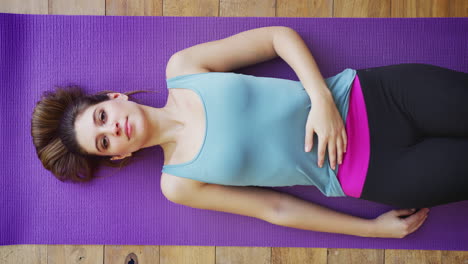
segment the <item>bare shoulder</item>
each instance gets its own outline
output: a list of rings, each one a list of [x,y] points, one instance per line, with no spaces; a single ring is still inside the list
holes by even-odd
[[[207,183],[202,182],[180,177],[165,173],[162,173],[161,178],[161,184],[160,182],[161,189],[165,197],[170,200],[173,201],[179,200],[192,193]]]
[[[177,52],[171,56],[166,66],[166,79],[172,78],[175,77],[182,75],[193,74],[200,73],[209,72],[211,71],[207,69],[200,65],[198,65],[192,62],[190,62],[188,57],[183,55],[181,52]]]

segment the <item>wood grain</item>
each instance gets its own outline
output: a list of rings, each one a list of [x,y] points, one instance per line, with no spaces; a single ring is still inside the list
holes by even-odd
[[[163,0],[143,0],[139,1],[121,0],[106,0],[106,15],[121,16],[162,16],[163,12]]]
[[[207,247],[199,246],[160,246],[160,264],[183,264],[187,263],[194,264],[215,264],[215,246],[205,246]]]
[[[277,9],[276,13],[278,17],[333,17],[333,0],[277,0]]]
[[[431,250],[385,250],[385,264],[419,264],[424,263],[437,264],[441,264],[441,251],[439,250],[429,251]]]
[[[328,264],[338,264],[342,263],[353,264],[360,264],[364,263],[369,264],[384,264],[385,260],[385,253],[383,249],[329,249],[328,260]]]
[[[391,12],[391,0],[334,0],[334,17],[390,17]]]
[[[258,0],[254,1],[248,0],[220,0],[220,16],[225,17],[274,17],[276,10],[276,0]]]
[[[11,263],[18,264],[47,264],[47,245],[10,245],[6,246],[0,246],[0,264],[7,264]]]
[[[441,256],[442,264],[468,264],[468,251],[441,251]]]
[[[48,0],[24,0],[20,1],[10,0],[0,0],[0,13],[6,13],[29,14],[48,14]]]
[[[306,263],[323,264],[327,264],[327,248],[298,248],[276,247],[272,247],[272,259],[271,264],[287,264]]]
[[[164,0],[163,5],[163,15],[166,16],[207,16],[211,17],[215,16],[219,16],[219,0]]]
[[[104,263],[120,263],[125,264],[133,261],[134,264],[143,264],[148,263],[155,264],[159,264],[159,256],[160,258],[159,250],[159,246],[144,246],[122,245],[106,245],[104,248]],[[132,256],[134,255],[136,257],[127,258],[129,255]]]
[[[103,0],[98,1],[94,0],[49,0],[49,14],[77,15],[105,15],[105,1]]]
[[[392,17],[464,17],[468,16],[468,1],[464,0],[392,0]]]
[[[216,264],[244,263],[245,264],[271,264],[271,247],[216,247]]]
[[[73,264],[77,263],[84,264],[100,264],[104,263],[104,259],[103,255],[104,247],[103,245],[49,245],[47,248],[47,264]]]

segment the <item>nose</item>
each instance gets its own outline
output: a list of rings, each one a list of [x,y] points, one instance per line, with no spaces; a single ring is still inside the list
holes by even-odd
[[[110,133],[115,136],[120,136],[122,133],[122,128],[121,128],[122,126],[117,122],[115,122],[115,123],[111,125],[110,130],[111,130]]]

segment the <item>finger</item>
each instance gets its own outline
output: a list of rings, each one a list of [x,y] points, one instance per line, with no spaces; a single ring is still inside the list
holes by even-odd
[[[344,153],[346,153],[347,147],[347,135],[345,129],[342,130],[343,147]]]
[[[414,228],[410,229],[409,233],[412,233],[418,229],[419,229],[419,228],[426,220],[428,216],[426,214],[421,220]]]
[[[396,216],[405,217],[409,215],[414,213],[417,210],[415,209],[398,209],[394,210],[394,211],[396,215]]]
[[[328,151],[330,164],[333,170],[336,166],[336,143],[335,138],[331,138],[328,143]]]
[[[337,140],[337,154],[338,164],[340,165],[342,164],[343,156],[343,148],[342,141],[341,137],[338,137]]]
[[[318,147],[318,165],[321,169],[322,168],[324,161],[325,152],[326,148],[327,139],[326,137],[324,138],[319,138]]]
[[[305,152],[310,152],[313,146],[313,141],[314,129],[312,128],[313,129],[306,130],[305,137],[306,135],[305,142]]]
[[[426,215],[427,212],[428,211],[423,209],[403,220],[407,222],[410,227],[417,225],[422,218]]]

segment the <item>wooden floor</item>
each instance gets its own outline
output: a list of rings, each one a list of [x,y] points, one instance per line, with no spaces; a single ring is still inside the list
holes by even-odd
[[[377,250],[359,249],[291,248],[218,247],[164,246],[61,245],[14,245],[0,247],[0,263],[51,264],[78,263],[83,264],[94,263],[98,264],[177,263],[198,263],[202,264],[221,263],[283,264],[308,263],[320,264],[351,263],[366,264],[364,263],[394,264],[399,263],[468,264],[468,251]],[[0,0],[0,13],[97,15],[180,16],[219,16],[308,17],[468,17],[468,0],[20,0]]]

